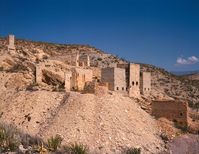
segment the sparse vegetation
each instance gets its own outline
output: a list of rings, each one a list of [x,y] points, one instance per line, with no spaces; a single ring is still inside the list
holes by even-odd
[[[64,151],[70,154],[88,154],[89,152],[88,151],[88,147],[82,144],[80,144],[74,143],[76,144],[72,144],[69,146],[64,146]]]
[[[62,140],[61,136],[57,135],[54,137],[50,137],[52,138],[48,139],[48,149],[51,151],[56,151],[61,145],[61,143],[63,139]]]
[[[16,134],[16,130],[14,129],[12,128],[14,127],[3,125],[1,125],[0,128],[0,153],[3,152],[12,151],[10,152],[15,151],[16,151],[16,148],[17,150],[19,144],[18,140],[19,136]]]
[[[31,137],[30,135],[24,134],[23,133],[19,131],[11,125],[8,125],[0,124],[0,153],[7,152],[20,152],[21,149],[18,147],[22,146],[23,150],[31,153],[34,152],[42,153],[42,154],[50,152],[57,153],[57,152],[61,153],[74,154],[88,154],[88,147],[82,144],[76,144],[78,143],[62,146],[61,147],[61,143],[63,139],[58,135],[54,136],[56,137],[52,137],[46,141],[48,142],[46,143],[39,138],[35,137]],[[33,148],[29,149],[27,148],[31,146]]]
[[[134,147],[127,149],[126,154],[141,154],[141,148],[137,148]]]

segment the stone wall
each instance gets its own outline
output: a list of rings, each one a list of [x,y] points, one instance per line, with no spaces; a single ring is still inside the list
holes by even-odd
[[[151,91],[151,73],[149,72],[142,72],[140,78],[140,90],[142,95],[149,95]]]
[[[84,91],[82,92],[87,93],[92,93],[99,96],[102,96],[108,93],[108,83],[97,82],[95,79],[94,81],[90,82],[86,82],[84,89]]]
[[[168,119],[169,120],[176,122],[178,125],[183,126],[188,126],[188,111],[187,102],[184,102],[172,100],[163,100],[161,101],[153,101],[152,104],[152,115],[153,115],[157,118],[164,117]]]
[[[137,64],[130,63],[129,66],[129,97],[139,97],[140,95],[140,66],[141,65]]]

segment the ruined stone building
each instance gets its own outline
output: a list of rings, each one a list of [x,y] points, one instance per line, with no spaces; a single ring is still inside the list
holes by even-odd
[[[72,91],[72,90],[76,91],[80,91],[84,90],[84,87],[87,82],[92,82],[93,78],[93,74],[91,69],[79,67],[74,67],[67,65],[66,65],[61,62],[53,60],[47,60],[44,62],[42,62],[36,66],[36,83],[38,83],[40,85],[48,84],[49,85],[58,86],[64,88],[65,88],[66,91]]]
[[[75,54],[71,54],[70,57],[70,65],[78,67],[80,66],[83,67],[90,67],[90,59],[89,55],[76,53]]]
[[[140,65],[138,64],[130,63],[128,64],[118,64],[117,67],[122,68],[125,70],[126,82],[128,93],[130,98],[131,97],[139,97],[140,95]]]
[[[88,82],[92,82],[93,78],[93,74],[91,69],[75,68],[73,68],[71,69],[72,73],[72,77],[70,85],[71,84],[70,88],[71,86],[71,90],[83,91],[86,83]]]
[[[131,63],[127,64],[118,64],[117,67],[108,68],[104,68],[102,69],[101,78],[102,82],[108,82],[109,84],[109,90],[128,93],[129,97],[139,97],[140,95],[140,93],[144,95],[146,95],[150,94],[151,88],[151,76],[150,72],[144,72],[140,73],[140,65],[138,64]]]
[[[188,107],[187,102],[184,102],[172,100],[163,100],[159,101],[153,101],[152,104],[152,115],[153,115],[157,118],[164,117],[176,123],[180,126],[188,126]]]
[[[140,77],[140,65],[132,63],[126,64],[119,64],[113,67],[104,68],[92,67],[90,65],[90,59],[89,55],[75,51],[68,56],[67,63],[60,60],[52,59],[45,60],[36,65],[36,81],[39,85],[46,84],[63,88],[67,91],[75,90],[76,91],[82,91],[85,89],[85,85],[88,86],[92,81],[99,82],[103,85],[107,85],[108,89],[114,91],[122,93],[127,93],[131,97],[139,97],[140,93],[146,95],[150,93],[151,89],[151,76],[150,72],[142,72]],[[14,35],[9,35],[8,40],[8,49],[11,54],[15,49],[15,44],[14,46],[15,39]]]
[[[90,59],[89,55],[88,55],[82,54],[84,55],[79,56],[79,66],[86,67],[90,67]]]
[[[111,68],[103,68],[101,74],[101,81],[103,82],[107,82],[108,84],[109,90],[121,92],[126,92],[126,88],[127,88],[126,82],[125,69],[113,67]]]

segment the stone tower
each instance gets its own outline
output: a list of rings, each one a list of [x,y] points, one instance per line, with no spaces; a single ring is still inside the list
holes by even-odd
[[[129,66],[129,97],[139,97],[140,95],[140,65],[138,64],[130,63]]]
[[[15,36],[13,35],[9,35],[8,38],[8,52],[13,53],[15,53],[15,48],[16,50],[15,45]]]
[[[143,72],[141,73],[140,82],[140,86],[141,94],[144,95],[149,95],[151,91],[151,72]]]

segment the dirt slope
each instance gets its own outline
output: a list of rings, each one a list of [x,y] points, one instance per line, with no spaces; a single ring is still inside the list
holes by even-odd
[[[22,91],[14,95],[13,99],[10,101],[8,106],[4,106],[1,103],[1,108],[4,112],[0,120],[2,122],[9,123],[11,122],[21,129],[33,135],[39,134],[46,139],[59,133],[64,139],[63,143],[72,143],[76,142],[88,145],[92,153],[119,153],[123,149],[127,147],[137,146],[141,147],[144,153],[156,153],[163,149],[163,144],[158,135],[158,132],[155,121],[152,117],[145,112],[132,100],[127,97],[115,94],[109,94],[104,97],[98,97],[92,94],[88,94],[70,93],[69,96],[63,93],[40,91],[32,92]]]

